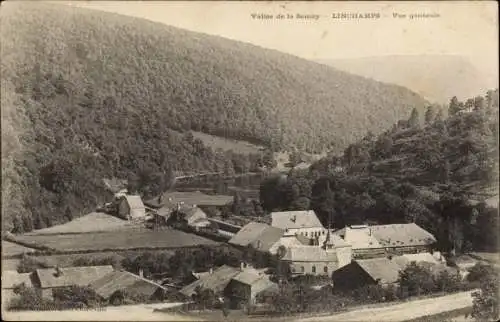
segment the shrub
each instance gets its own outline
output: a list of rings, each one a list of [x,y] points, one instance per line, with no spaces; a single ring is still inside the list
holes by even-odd
[[[435,288],[435,284],[434,280],[433,275],[429,269],[412,262],[403,270],[399,274],[399,283],[402,290],[407,291],[410,296],[414,295],[418,295],[425,294],[432,292]]]

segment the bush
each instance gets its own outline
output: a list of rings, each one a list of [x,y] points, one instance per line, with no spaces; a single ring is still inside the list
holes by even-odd
[[[47,263],[42,260],[39,260],[35,258],[27,256],[23,256],[20,262],[17,267],[17,271],[20,273],[29,273],[34,271],[37,269],[46,268],[50,267]]]
[[[69,308],[76,307],[97,307],[102,305],[103,303],[98,295],[93,290],[88,287],[82,287],[74,285],[72,286],[53,290],[53,297],[55,304],[59,307]]]
[[[435,288],[435,283],[433,275],[429,269],[412,262],[403,270],[399,274],[399,283],[400,287],[403,291],[407,292],[409,296],[425,294],[432,292]]]
[[[435,290],[437,291],[448,292],[453,292],[458,291],[460,290],[462,285],[461,280],[461,278],[457,271],[457,273],[456,274],[452,274],[447,271],[442,271],[436,276],[434,281],[435,283]]]

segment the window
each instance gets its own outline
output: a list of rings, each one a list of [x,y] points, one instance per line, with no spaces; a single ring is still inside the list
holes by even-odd
[[[304,273],[305,271],[304,266],[301,266],[301,272]]]
[[[308,232],[305,232],[305,236],[308,236]]]
[[[327,273],[328,272],[328,268],[326,265],[324,268],[324,272]]]
[[[316,273],[316,267],[314,266],[312,266],[312,273]]]

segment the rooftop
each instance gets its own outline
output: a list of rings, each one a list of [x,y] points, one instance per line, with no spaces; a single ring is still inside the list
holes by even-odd
[[[399,277],[399,272],[401,268],[398,264],[386,258],[372,258],[374,259],[356,260],[355,259],[355,263],[363,269],[373,280],[378,281],[383,284],[394,283],[398,281]]]
[[[45,288],[64,287],[73,285],[86,286],[98,279],[113,271],[113,268],[110,264],[105,266],[70,267],[59,268],[60,274],[57,273],[57,269],[53,268],[41,269],[37,269],[36,273],[40,282],[40,287]]]
[[[316,246],[296,246],[287,248],[286,254],[282,257],[282,260],[296,262],[337,262],[337,256],[335,252],[328,252],[320,247]]]
[[[113,271],[92,282],[90,286],[96,293],[104,298],[107,298],[117,291],[126,289],[130,290],[131,289],[145,295],[150,296],[159,288],[165,289],[163,286],[139,276],[125,271]]]
[[[2,286],[1,284],[2,289],[11,289],[19,285],[24,284],[28,287],[32,286],[31,277],[31,273],[18,273],[17,271],[11,270],[6,270],[2,272],[1,280],[2,282]]]
[[[273,212],[271,214],[271,226],[279,228],[286,230],[287,229],[312,228],[323,228],[323,226],[319,220],[317,216],[313,210],[308,210],[306,211],[295,211]]]
[[[145,208],[145,207],[140,196],[138,195],[126,195],[125,198],[126,199],[128,204],[131,209],[141,209]]]
[[[434,236],[414,223],[410,223],[408,224],[375,225],[370,227],[373,235],[383,247],[408,246],[428,245],[437,241]]]
[[[241,269],[225,265],[224,265],[214,270],[211,274],[205,274],[199,277],[200,279],[186,286],[180,290],[180,293],[186,296],[191,297],[195,293],[198,286],[206,289],[210,289],[217,293],[223,291],[224,289],[229,283],[232,278],[241,272]]]
[[[346,243],[351,245],[353,249],[359,249],[380,248],[382,247],[374,236],[370,232],[370,228],[363,226],[352,226],[350,227],[346,227],[340,230],[333,232],[332,235],[333,236],[341,237]]]
[[[276,228],[263,223],[251,222],[243,227],[233,236],[229,242],[231,244],[240,246],[244,247],[251,246],[255,249],[262,251],[267,251],[283,236],[284,232],[282,229]]]

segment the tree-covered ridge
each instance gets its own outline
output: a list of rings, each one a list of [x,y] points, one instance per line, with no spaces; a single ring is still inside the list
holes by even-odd
[[[342,72],[283,53],[221,38],[186,31],[139,19],[77,8],[67,8],[62,6],[14,4],[3,18],[3,32],[7,39],[2,45],[3,69],[8,76],[24,82],[24,74],[32,74],[34,63],[38,62],[42,73],[49,72],[74,86],[71,95],[88,91],[103,100],[110,95],[116,103],[116,113],[129,116],[154,114],[163,126],[178,130],[191,130],[279,146],[296,146],[302,150],[320,151],[330,148],[338,150],[359,137],[367,129],[375,132],[407,114],[414,107],[423,108],[424,100],[414,93],[402,87],[384,84]],[[16,8],[21,8],[24,12],[20,15]],[[8,37],[15,34],[15,40]]]
[[[315,209],[323,223],[338,228],[351,224],[370,223],[384,224],[414,222],[435,234],[442,250],[490,249],[497,245],[497,233],[499,225],[497,210],[482,201],[498,194],[498,90],[490,92],[474,107],[469,110],[460,108],[455,111],[455,103],[462,105],[455,98],[450,101],[449,117],[444,119],[439,111],[434,112],[428,108],[424,123],[416,111],[406,120],[399,121],[393,128],[377,136],[369,134],[362,140],[347,147],[342,156],[330,156],[314,164],[308,172],[292,171],[288,176],[268,179],[261,186],[261,200],[266,211],[276,210]]]
[[[381,126],[406,114],[414,107],[423,106],[424,100],[404,88],[373,82],[288,55],[225,39],[190,32],[130,17],[58,5],[17,2],[2,6],[1,26],[2,44],[2,198],[3,222],[10,225],[13,218],[24,231],[53,225],[93,209],[105,196],[101,180],[105,177],[131,178],[145,195],[158,193],[173,171],[243,173],[265,163],[259,156],[244,156],[229,152],[213,151],[187,133],[192,130],[264,144],[273,149],[294,145],[304,150],[340,149],[368,128],[378,132]]]

